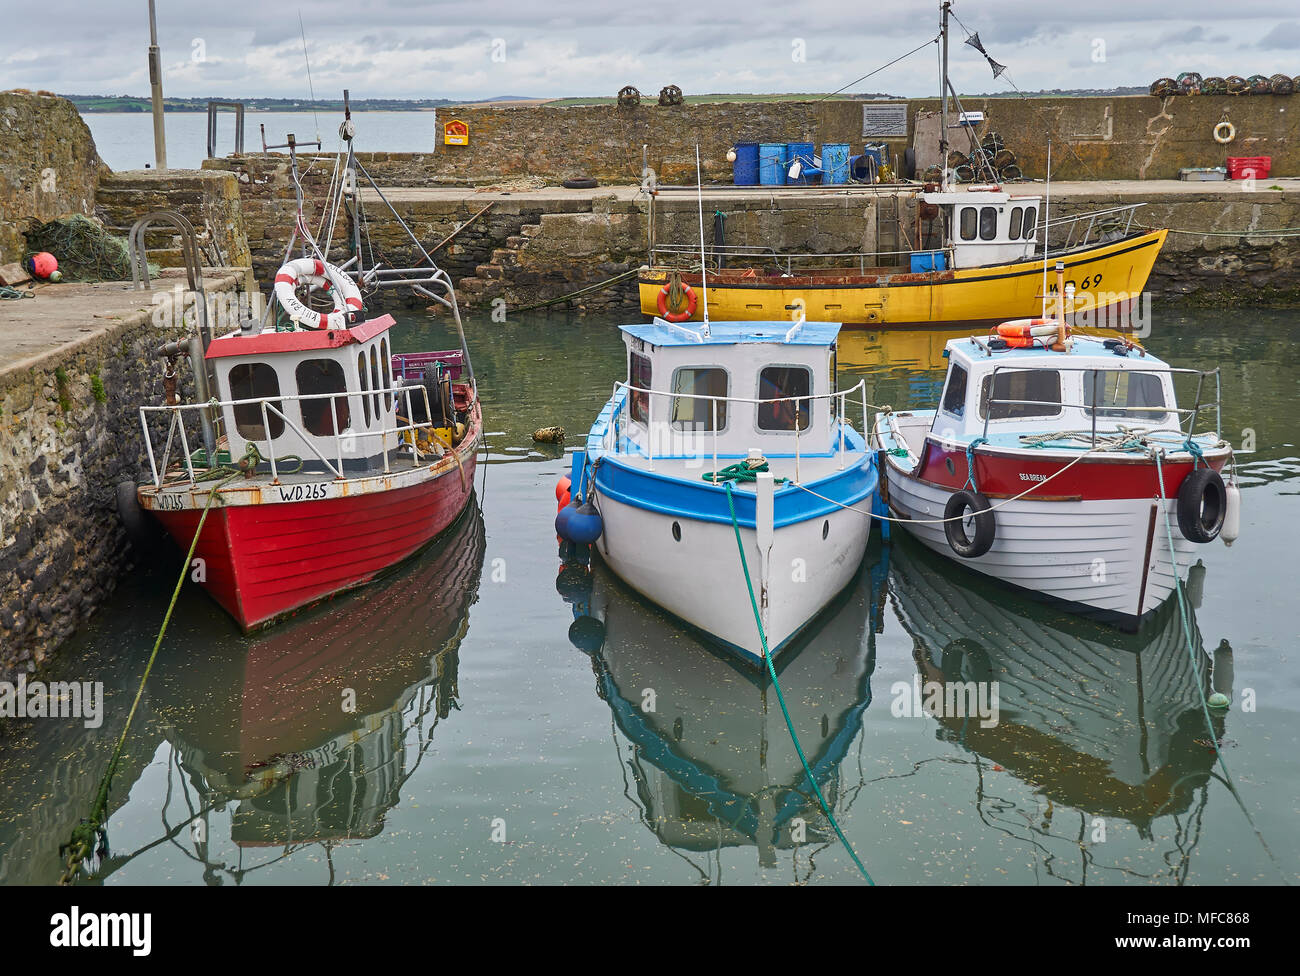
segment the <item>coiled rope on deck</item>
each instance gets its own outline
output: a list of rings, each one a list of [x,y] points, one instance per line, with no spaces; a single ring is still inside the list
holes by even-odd
[[[64,872],[59,881],[61,885],[71,884],[85,859],[98,849],[102,857],[107,851],[107,838],[105,825],[109,793],[113,777],[121,760],[126,739],[178,599],[208,514],[222,487],[236,478],[244,476],[244,472],[236,470],[210,490],[187,554],[183,562],[172,596],[124,726],[98,790],[88,817],[81,820],[72,831],[69,842],[60,848],[60,853],[66,855]]]
[[[874,887],[874,882],[839,826],[816,781],[797,736],[787,708],[781,686],[773,664],[747,564],[735,509],[731,483],[725,485],[732,524],[744,575],[766,665],[774,686],[787,728],[808,780],[826,817],[859,871],[868,883]]]

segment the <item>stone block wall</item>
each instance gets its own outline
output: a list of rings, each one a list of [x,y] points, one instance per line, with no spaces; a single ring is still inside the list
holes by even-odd
[[[152,309],[145,308],[98,327],[83,340],[61,346],[33,361],[0,371],[0,676],[37,668],[54,648],[78,628],[113,588],[117,577],[129,564],[130,552],[116,511],[115,486],[148,470],[137,410],[141,404],[162,402],[161,363],[152,355],[158,344],[178,337],[174,324],[156,325]],[[209,295],[235,290],[243,282],[242,274],[204,281]]]
[[[134,170],[107,174],[102,177],[95,197],[96,213],[109,230],[125,236],[137,220],[154,211],[169,210],[180,212],[193,225],[201,259],[206,265],[224,267],[247,267],[251,260],[243,216],[239,182],[233,173],[205,170]],[[179,240],[168,225],[162,224],[145,236],[150,260],[171,268],[183,265]]]
[[[98,183],[108,169],[98,157],[90,132],[71,102],[57,96],[18,91],[0,92],[0,264],[21,260],[27,244],[22,235],[32,217],[44,221],[73,212],[91,216]]]

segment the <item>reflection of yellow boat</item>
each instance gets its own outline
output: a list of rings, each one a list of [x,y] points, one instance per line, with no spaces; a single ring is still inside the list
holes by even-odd
[[[859,329],[841,332],[837,342],[837,364],[840,369],[885,369],[946,370],[947,364],[943,354],[949,340],[971,336],[971,328],[939,328],[930,329]],[[1113,329],[1086,329],[1074,333],[1107,338],[1120,336],[1120,331]]]
[[[1052,276],[1043,276],[1042,237],[1048,238],[1048,261],[1064,263],[1066,287],[1074,285],[1077,308],[1102,309],[1127,306],[1141,295],[1168,231],[1131,232],[1131,208],[1072,216],[1040,227],[1036,222],[1042,198],[990,190],[920,193],[920,213],[934,213],[929,232],[918,219],[917,248],[907,251],[797,256],[727,246],[714,248],[710,264],[726,262],[729,267],[708,269],[707,300],[711,319],[777,321],[802,314],[809,320],[838,322],[852,326],[978,326],[1043,313],[1044,286],[1050,301],[1056,287]],[[656,246],[651,265],[638,276],[640,305],[646,314],[684,312],[687,300],[670,287],[674,272],[700,296],[699,244],[692,251],[685,246]],[[704,302],[697,299],[692,319],[702,319]],[[876,264],[881,257],[896,264]]]

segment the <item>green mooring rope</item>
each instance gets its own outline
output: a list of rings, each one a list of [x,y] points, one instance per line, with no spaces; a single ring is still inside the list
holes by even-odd
[[[842,831],[830,809],[813,775],[800,744],[787,708],[779,680],[773,665],[747,565],[735,510],[731,483],[725,484],[731,518],[749,596],[762,647],[764,660],[773,683],[790,736],[798,754],[805,773],[823,811],[852,860],[869,885],[874,886],[874,882]]]
[[[751,466],[748,461],[737,462],[716,472],[706,472],[701,476],[702,480],[714,484],[733,481],[749,483],[756,482],[757,473],[769,471],[768,461],[764,460],[759,464]],[[774,478],[775,483],[783,483],[789,480],[784,478]]]
[[[187,554],[184,560],[170,602],[123,729],[115,748],[88,817],[83,819],[72,831],[69,842],[60,848],[60,854],[66,854],[65,870],[59,881],[63,885],[71,884],[85,859],[97,848],[103,856],[108,851],[105,823],[111,781],[121,760],[125,742],[133,719],[180,594],[185,579],[189,572],[192,558],[208,514],[222,487],[236,478],[243,476],[243,472],[235,471],[210,490]]]

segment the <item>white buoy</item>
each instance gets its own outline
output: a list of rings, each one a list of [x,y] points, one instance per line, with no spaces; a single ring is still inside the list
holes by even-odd
[[[1213,708],[1227,708],[1231,702],[1228,696],[1220,692],[1216,692],[1208,697],[1208,705]]]
[[[737,155],[734,148],[727,151],[726,157],[727,161],[733,163],[736,161]]]
[[[1240,529],[1240,514],[1241,504],[1240,491],[1235,481],[1226,485],[1225,489],[1226,499],[1226,507],[1224,520],[1220,534],[1226,546],[1230,546],[1238,538]]]

